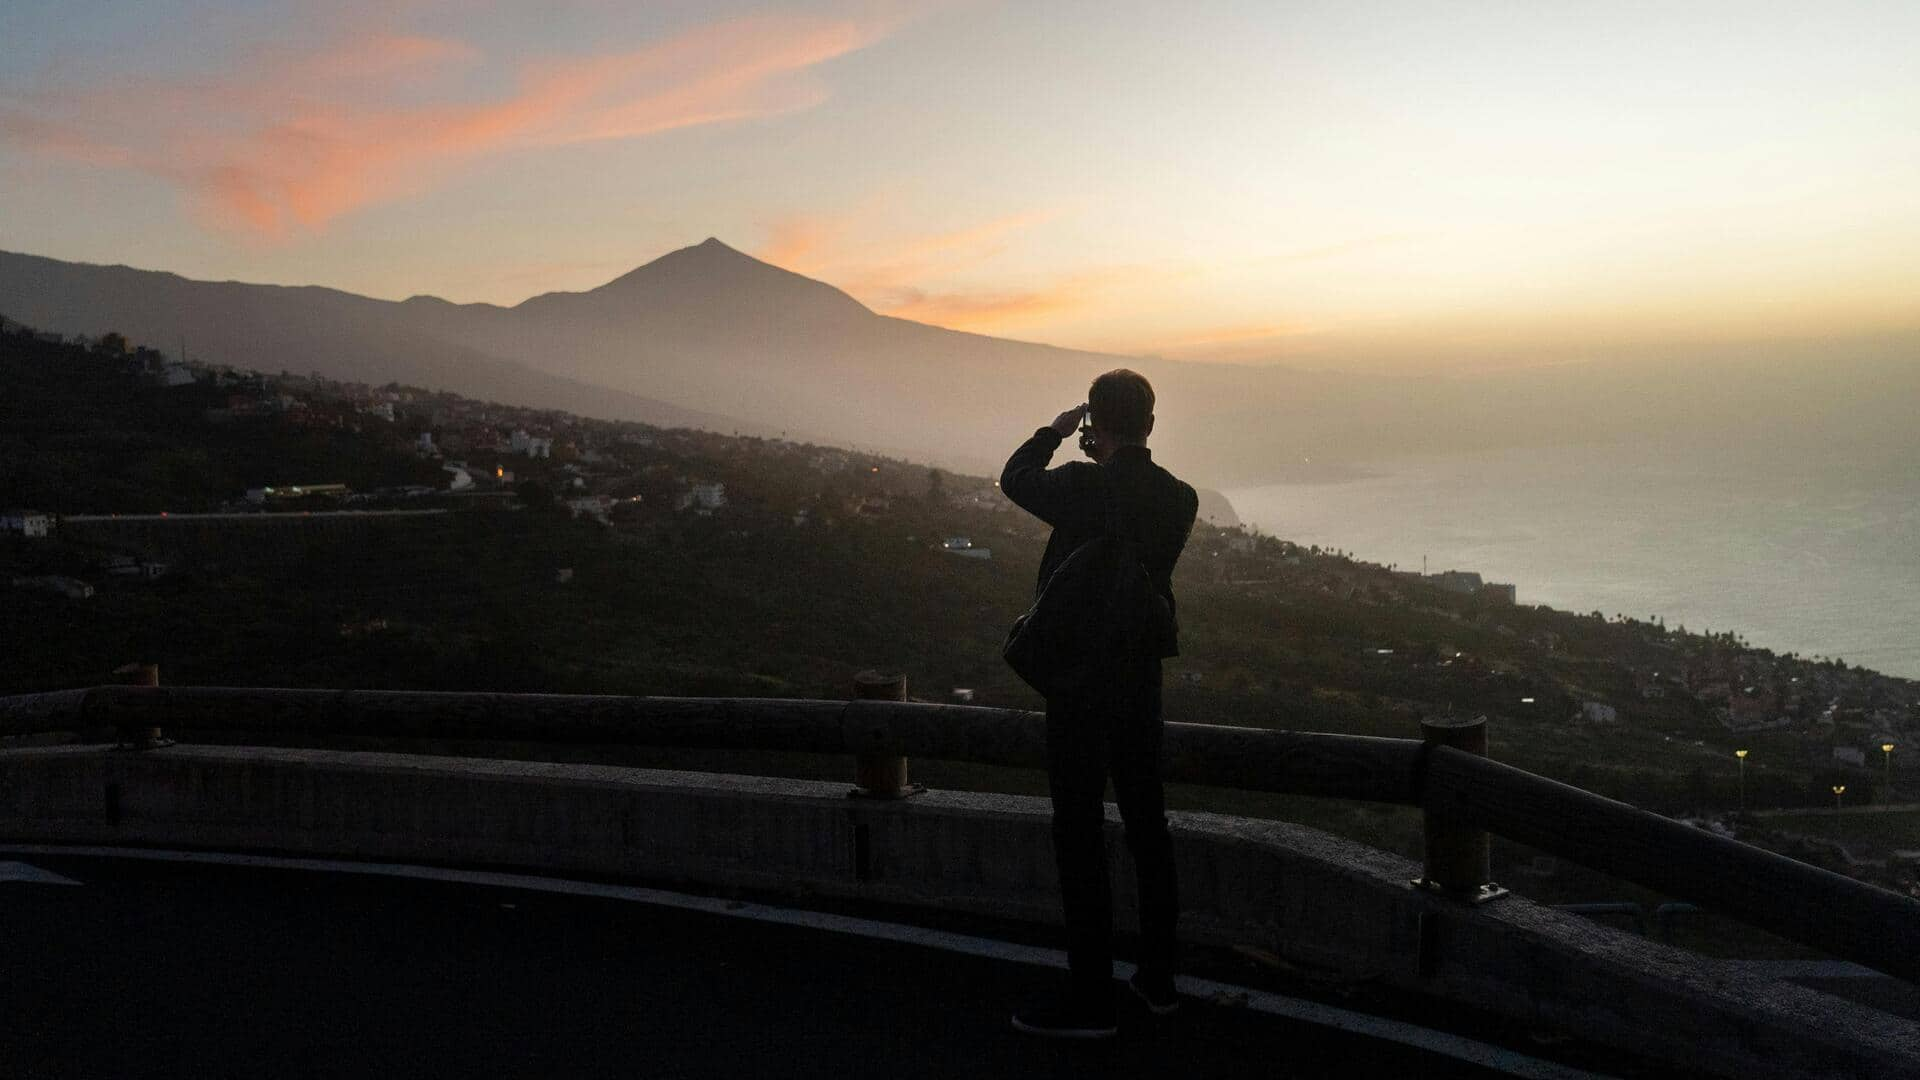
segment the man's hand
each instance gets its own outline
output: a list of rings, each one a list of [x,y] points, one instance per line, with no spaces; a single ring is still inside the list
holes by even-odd
[[[1078,428],[1089,407],[1083,403],[1072,408],[1060,414],[1050,425],[1053,430],[1064,439],[1071,436]]]

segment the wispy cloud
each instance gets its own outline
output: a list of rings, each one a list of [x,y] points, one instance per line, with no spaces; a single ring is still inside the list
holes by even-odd
[[[186,80],[125,79],[88,91],[0,99],[0,139],[71,162],[144,171],[174,183],[217,223],[269,239],[320,227],[346,213],[422,190],[474,158],[516,150],[639,138],[681,128],[775,115],[818,105],[828,94],[813,69],[876,42],[892,29],[891,21],[767,15],[707,25],[635,49],[582,56],[549,56],[511,70],[506,91],[475,97],[471,75],[495,75],[480,52],[462,41],[372,34],[304,54],[262,53],[228,73]]]
[[[1088,291],[1078,282],[1069,281],[1055,283],[1036,289],[1001,291],[970,291],[929,292],[917,289],[900,289],[881,309],[884,314],[955,329],[986,330],[1022,320],[1078,307],[1089,301]]]
[[[832,223],[820,217],[795,215],[768,225],[768,240],[756,253],[762,260],[798,273],[817,273],[821,268],[815,264],[818,254],[834,240],[837,231]]]
[[[1004,251],[1012,234],[1059,216],[1056,210],[1040,210],[1007,215],[958,229],[932,233],[885,234],[875,219],[878,215],[870,208],[836,215],[803,214],[784,217],[767,226],[768,241],[757,253],[763,260],[806,274],[835,273],[842,286],[897,287],[928,275],[948,274],[975,266]],[[869,200],[870,205],[887,200]]]
[[[1014,244],[1018,233],[1058,217],[1058,210],[1037,210],[1003,216],[957,229],[921,234],[881,235],[865,214],[797,215],[780,219],[767,226],[767,241],[756,253],[767,262],[833,282],[883,314],[959,329],[990,330],[1039,316],[1081,307],[1097,300],[1102,286],[1140,273],[1134,268],[1110,268],[1066,274],[1036,285],[1004,286],[968,284],[983,276],[978,269]]]

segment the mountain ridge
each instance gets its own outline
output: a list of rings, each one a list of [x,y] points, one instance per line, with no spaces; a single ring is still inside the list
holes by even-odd
[[[1895,338],[1839,356],[1831,346],[1786,352],[1766,366],[1724,362],[1535,368],[1476,377],[1389,378],[1270,366],[1208,364],[1090,352],[948,329],[876,313],[836,287],[764,262],[711,237],[652,259],[588,291],[542,293],[512,306],[459,304],[429,295],[383,301],[327,287],[195,281],[167,271],[92,265],[0,252],[0,313],[61,333],[121,332],[136,340],[188,343],[202,357],[245,367],[287,367],[369,382],[404,381],[502,400],[555,405],[584,415],[769,434],[785,431],[979,472],[993,472],[1011,445],[1084,395],[1092,377],[1115,366],[1133,367],[1152,378],[1160,395],[1155,457],[1198,483],[1222,487],[1296,478],[1309,463],[1354,463],[1406,455],[1473,452],[1537,445],[1661,438],[1718,451],[1728,446],[1830,453],[1834,443],[1863,444],[1874,455],[1916,448],[1900,400],[1920,400],[1920,364],[1910,363],[1919,339]]]
[[[325,286],[199,281],[172,272],[113,265],[71,263],[42,256],[0,251],[0,314],[59,333],[97,335],[111,329],[164,348],[180,342],[197,359],[260,370],[315,370],[332,377],[378,384],[395,381],[436,388],[467,389],[480,397],[666,425],[760,431],[755,424],[612,388],[593,386],[459,345],[433,340],[381,317],[382,312],[406,303],[374,299]],[[197,321],[181,311],[196,300],[204,306],[212,296],[221,300],[219,330],[209,333],[210,316]]]

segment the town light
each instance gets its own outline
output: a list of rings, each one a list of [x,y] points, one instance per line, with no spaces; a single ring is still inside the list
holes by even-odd
[[[1885,779],[1889,801],[1891,801],[1891,755],[1896,745],[1891,742],[1881,744],[1885,769]]]
[[[1830,788],[1835,797],[1836,806],[1836,810],[1841,809],[1841,797],[1846,789],[1846,785],[1834,785]]]
[[[1749,752],[1747,749],[1736,749],[1734,752],[1738,760],[1739,770],[1739,812],[1744,815],[1745,809],[1744,762]]]

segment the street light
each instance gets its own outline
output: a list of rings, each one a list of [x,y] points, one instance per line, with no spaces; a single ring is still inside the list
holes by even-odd
[[[1742,815],[1745,811],[1744,776],[1744,762],[1749,752],[1747,749],[1735,749],[1735,753],[1739,764],[1739,809]]]
[[[1831,789],[1835,797],[1837,811],[1841,809],[1841,797],[1846,789],[1846,785],[1833,785]]]
[[[1888,801],[1892,801],[1891,772],[1891,754],[1895,747],[1895,743],[1889,742],[1881,744],[1885,765],[1885,777]]]

